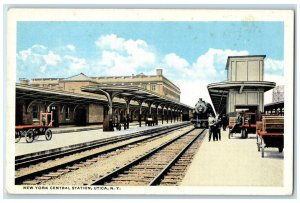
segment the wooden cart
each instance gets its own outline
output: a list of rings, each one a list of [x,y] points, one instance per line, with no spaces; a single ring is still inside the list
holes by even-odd
[[[38,125],[23,125],[15,126],[15,143],[19,142],[22,137],[24,137],[27,143],[31,143],[35,140],[37,140],[40,135],[45,135],[46,140],[48,140],[48,141],[52,139],[52,132],[49,128],[53,127],[52,126],[53,120],[52,121],[53,113],[54,112],[48,113],[42,113],[41,111],[40,116],[40,121]]]
[[[52,136],[52,131],[48,128],[50,128],[49,126],[33,125],[23,125],[19,126],[16,126],[15,129],[15,141],[16,143],[19,142],[22,137],[25,137],[27,143],[31,143],[35,140],[37,140],[40,135],[45,135],[46,140],[51,140]]]
[[[284,147],[284,117],[282,116],[267,116],[262,118],[262,121],[258,122],[257,123],[257,127],[256,131],[257,137],[257,143],[258,151],[261,151],[261,156],[264,157],[265,149],[265,148],[272,147],[278,148],[279,152],[282,152]]]

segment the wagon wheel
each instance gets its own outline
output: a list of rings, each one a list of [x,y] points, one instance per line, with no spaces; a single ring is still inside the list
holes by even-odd
[[[47,141],[51,140],[52,136],[52,131],[49,129],[48,128],[45,132],[45,136],[46,140],[49,140]]]
[[[28,130],[25,134],[25,138],[27,143],[32,143],[34,139],[35,135],[33,134],[35,134],[33,130],[32,129]]]
[[[262,139],[261,144],[261,155],[263,159],[264,157],[265,145]]]
[[[34,140],[37,140],[39,138],[40,132],[39,130],[33,130],[34,132]]]
[[[245,133],[245,137],[247,140],[248,136],[248,130],[246,128]]]
[[[16,131],[15,134],[15,143],[18,143],[20,141],[21,137],[21,131]]]

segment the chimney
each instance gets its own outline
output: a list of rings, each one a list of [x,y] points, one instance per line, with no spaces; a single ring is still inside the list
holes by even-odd
[[[163,74],[163,69],[156,69],[156,73],[158,76],[162,76]]]
[[[25,78],[20,78],[19,81],[20,79],[20,84],[23,85],[29,85],[29,80]]]

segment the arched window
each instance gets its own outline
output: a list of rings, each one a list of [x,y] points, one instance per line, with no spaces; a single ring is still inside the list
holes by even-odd
[[[65,119],[68,119],[66,120],[70,119],[70,107],[67,107],[65,110]]]
[[[33,104],[32,109],[33,120],[39,120],[39,106],[38,105],[34,105]]]

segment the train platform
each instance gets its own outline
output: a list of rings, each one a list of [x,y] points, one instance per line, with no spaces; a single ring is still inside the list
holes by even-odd
[[[165,123],[163,124],[159,122],[159,124],[155,126],[145,126],[144,122],[140,128],[137,122],[130,125],[129,129],[124,130],[123,126],[121,131],[105,132],[102,131],[102,126],[100,125],[91,126],[79,127],[66,126],[58,128],[51,128],[53,135],[51,140],[47,141],[44,136],[41,135],[37,140],[33,141],[33,143],[27,143],[25,138],[21,138],[21,140],[17,143],[15,143],[15,156],[22,156],[28,154],[40,153],[44,153],[47,151],[62,149],[67,148],[73,145],[78,145],[98,140],[109,138],[111,137],[125,135],[133,133],[145,131],[151,129],[159,128],[165,126],[171,125],[175,125],[182,122]]]
[[[77,126],[67,125],[61,126],[58,128],[53,128],[51,129],[53,134],[68,133],[73,132],[77,132],[93,130],[103,129],[102,123],[97,125],[81,126]],[[130,128],[132,127],[136,127],[140,124],[137,122],[132,122],[134,123],[130,123]],[[143,127],[145,125],[143,121],[142,124]]]
[[[265,157],[261,158],[261,153],[257,151],[256,138],[256,134],[249,134],[248,139],[241,139],[239,134],[234,134],[234,138],[228,139],[228,129],[225,131],[221,130],[222,137],[222,141],[212,141],[208,142],[208,132],[206,135],[188,170],[186,175],[182,181],[181,186],[259,186],[282,187],[284,179],[283,177],[284,163],[284,153],[279,153],[277,148],[267,148],[265,152]]]

